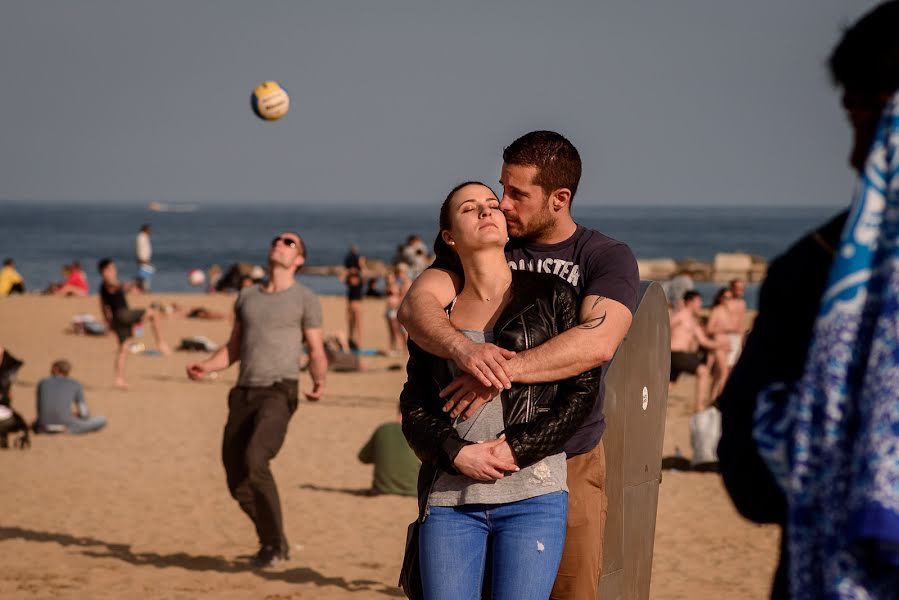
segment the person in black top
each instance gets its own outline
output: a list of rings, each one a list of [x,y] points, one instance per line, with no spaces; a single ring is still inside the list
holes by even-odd
[[[772,262],[760,293],[758,314],[740,359],[718,401],[722,414],[722,435],[718,450],[722,477],[735,506],[743,516],[755,522],[785,524],[787,516],[786,498],[759,455],[753,436],[754,414],[759,392],[774,382],[796,382],[802,375],[821,298],[848,213],[843,210],[824,225],[805,236]],[[842,104],[848,115],[854,136],[849,162],[853,169],[861,174],[867,153],[872,144],[880,114],[889,98],[899,87],[899,0],[881,4],[848,30],[830,57],[829,66],[834,80],[843,90]],[[781,559],[773,583],[771,597],[777,599],[789,598],[786,535],[781,536]]]
[[[355,350],[361,347],[362,327],[362,313],[363,281],[359,268],[355,267],[349,267],[344,276],[344,281],[347,287],[347,324],[349,344],[351,349]]]
[[[126,297],[127,286],[118,281],[116,264],[110,258],[104,258],[98,262],[98,269],[102,279],[99,292],[102,313],[111,331],[116,334],[118,341],[118,349],[115,364],[115,386],[121,389],[128,389],[124,374],[125,362],[129,350],[127,340],[133,336],[133,325],[146,320],[150,323],[159,353],[167,355],[171,353],[169,346],[164,341],[159,323],[160,315],[154,308],[140,309],[129,309]]]
[[[357,245],[353,244],[344,259],[344,267],[347,269],[354,269],[360,270],[365,267],[365,258],[361,255]]]

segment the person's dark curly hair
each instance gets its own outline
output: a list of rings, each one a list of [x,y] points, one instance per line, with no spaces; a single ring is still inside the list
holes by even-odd
[[[503,151],[503,162],[510,165],[535,167],[538,171],[533,184],[539,185],[547,196],[559,188],[569,188],[572,201],[577,190],[582,171],[582,165],[580,155],[572,143],[559,133],[548,131],[533,131],[519,138]]]
[[[892,0],[878,6],[846,30],[842,38],[833,51],[828,62],[830,73],[835,84],[848,91],[874,95],[890,94],[899,89],[899,0]]]

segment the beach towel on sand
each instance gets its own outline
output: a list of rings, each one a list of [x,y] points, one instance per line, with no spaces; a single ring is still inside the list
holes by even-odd
[[[785,492],[788,505],[787,526],[791,598],[892,599],[899,595],[899,93],[885,108],[821,301],[804,373],[800,381],[772,387],[760,394],[754,435],[761,455]]]

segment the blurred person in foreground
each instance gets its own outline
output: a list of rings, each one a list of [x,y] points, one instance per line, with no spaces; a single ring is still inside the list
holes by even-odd
[[[828,61],[834,81],[843,91],[842,101],[854,133],[849,163],[862,177],[854,205],[802,239],[772,262],[760,293],[759,312],[743,352],[719,401],[722,414],[722,437],[718,452],[724,482],[740,513],[754,521],[782,525],[781,560],[773,582],[771,598],[895,598],[899,587],[899,361],[899,274],[896,270],[899,203],[899,106],[895,95],[899,87],[899,1],[879,5],[846,31]]]

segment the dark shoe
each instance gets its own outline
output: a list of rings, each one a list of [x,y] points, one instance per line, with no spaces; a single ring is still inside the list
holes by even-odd
[[[273,567],[282,562],[289,560],[289,556],[287,551],[268,545],[263,545],[258,552],[252,559],[253,568],[264,569]]]

